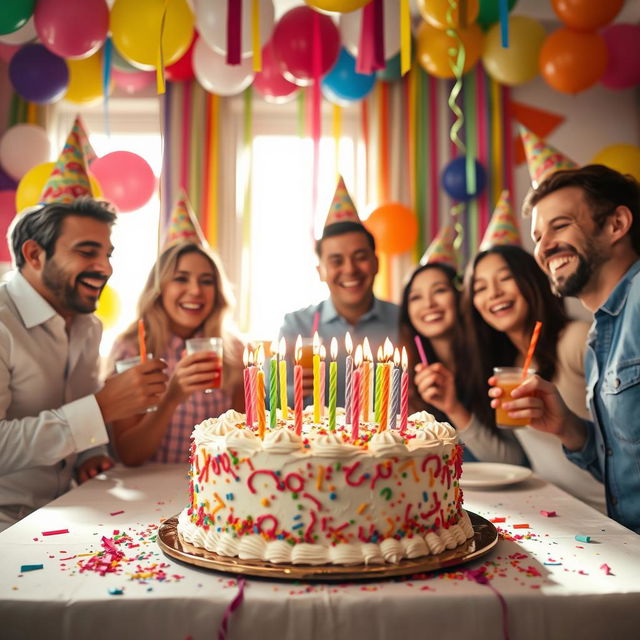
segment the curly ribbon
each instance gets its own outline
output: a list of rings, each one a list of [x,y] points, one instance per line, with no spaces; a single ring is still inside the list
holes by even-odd
[[[103,111],[105,134],[110,138],[109,113],[108,105],[109,95],[109,88],[111,77],[112,45],[113,47],[111,38],[107,38],[104,43],[103,58],[103,72],[102,83],[104,100],[103,101]]]
[[[411,67],[411,24],[410,5],[409,0],[401,0],[400,9],[400,29],[401,51],[401,73],[403,76],[408,72]]]
[[[502,625],[502,633],[504,640],[509,640],[508,615],[508,609],[506,601],[502,595],[490,582],[483,566],[481,568],[473,570],[468,570],[464,572],[465,576],[468,580],[473,581],[481,585],[488,586],[494,593],[497,597],[499,601],[501,609]]]
[[[157,56],[156,74],[157,90],[157,94],[164,94],[166,90],[164,72],[164,60],[163,41],[168,3],[169,0],[164,0],[162,10],[160,24],[160,33]]]
[[[260,0],[252,0],[252,39],[253,61],[253,68],[254,72],[258,72],[262,71],[262,49],[260,35],[260,30],[259,7]]]
[[[218,640],[226,640],[229,622],[232,615],[239,607],[243,603],[245,585],[246,583],[244,578],[242,578],[237,581],[238,591],[235,597],[225,611],[218,632]]]
[[[227,0],[227,23],[226,27],[227,49],[226,63],[229,65],[239,65],[241,61],[242,25],[242,3],[235,0]]]

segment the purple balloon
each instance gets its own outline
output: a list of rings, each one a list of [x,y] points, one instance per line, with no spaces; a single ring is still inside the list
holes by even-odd
[[[0,167],[0,191],[5,190],[15,190],[18,183],[6,173],[2,167]]]
[[[16,92],[27,101],[43,104],[54,102],[63,97],[69,82],[69,73],[67,65],[64,59],[54,54],[40,44],[27,44],[14,54],[9,65],[9,74],[11,82]]]
[[[608,27],[601,32],[605,40],[608,51],[608,63],[604,74],[599,81],[606,87],[612,89],[626,89],[640,84],[640,25],[618,23]]]

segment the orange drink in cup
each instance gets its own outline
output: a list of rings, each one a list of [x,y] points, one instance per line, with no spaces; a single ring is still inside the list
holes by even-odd
[[[529,420],[525,418],[514,418],[509,416],[509,412],[502,408],[502,402],[507,402],[511,400],[511,392],[523,382],[523,371],[521,367],[494,367],[493,372],[496,382],[496,386],[503,390],[503,394],[500,399],[500,404],[496,409],[496,425],[500,428],[517,428],[529,425]],[[532,369],[527,369],[527,375],[531,375],[536,372]]]
[[[220,388],[222,384],[223,343],[222,338],[216,337],[200,337],[198,338],[192,338],[185,341],[186,351],[188,355],[198,352],[212,352],[215,356],[211,384],[209,388],[205,389],[205,393],[210,393],[214,389]]]
[[[302,338],[301,355],[299,363],[304,369],[312,369],[313,365],[313,342],[312,338]]]

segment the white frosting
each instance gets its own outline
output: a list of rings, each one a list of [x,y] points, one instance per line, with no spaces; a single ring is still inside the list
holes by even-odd
[[[403,437],[395,430],[385,430],[374,435],[369,442],[369,451],[374,455],[380,457],[390,457],[396,455],[407,456],[407,447],[404,443]]]
[[[292,452],[301,450],[302,446],[302,438],[292,430],[287,428],[278,428],[268,432],[265,436],[262,445],[265,450],[272,453],[287,454]]]
[[[311,444],[311,453],[320,457],[343,458],[348,457],[360,451],[358,447],[344,442],[340,436],[336,433],[316,435]]]

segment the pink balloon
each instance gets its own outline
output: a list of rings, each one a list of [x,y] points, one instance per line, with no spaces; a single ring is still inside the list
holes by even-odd
[[[85,58],[96,52],[106,40],[109,27],[109,10],[106,0],[38,0],[34,13],[34,18],[36,30],[43,45],[58,56],[65,58]]]
[[[640,25],[618,23],[605,28],[601,33],[605,40],[608,52],[608,63],[604,74],[600,80],[603,85],[610,89],[626,89],[640,84]]]
[[[273,45],[270,40],[262,49],[262,71],[256,73],[253,83],[253,87],[257,93],[270,102],[281,103],[285,102],[292,97],[300,89],[297,85],[290,82],[284,78],[281,72],[279,63],[273,51]]]
[[[156,83],[156,71],[139,71],[125,72],[120,70],[113,66],[110,72],[116,86],[128,93],[132,94]]]
[[[103,193],[103,197],[114,204],[120,212],[129,212],[140,208],[146,204],[152,196],[156,187],[156,178],[149,164],[141,157],[134,153],[126,151],[116,151],[95,159],[91,165],[91,171],[99,183]]]
[[[340,48],[340,34],[335,24],[329,16],[321,14],[306,6],[300,6],[292,9],[283,15],[275,27],[272,37],[273,51],[280,64],[282,72],[286,79],[302,86],[306,86],[312,83],[314,75],[314,42],[318,42],[320,50],[320,76],[326,74],[333,66],[337,60]],[[317,28],[317,36],[313,36]]]
[[[0,262],[11,262],[11,257],[6,236],[8,228],[16,213],[15,203],[16,201],[16,190],[2,190],[0,194]]]

